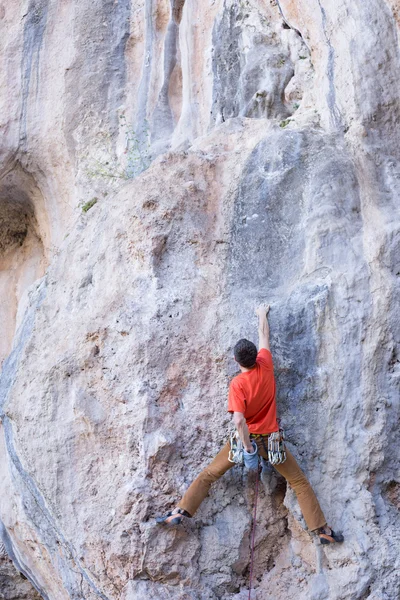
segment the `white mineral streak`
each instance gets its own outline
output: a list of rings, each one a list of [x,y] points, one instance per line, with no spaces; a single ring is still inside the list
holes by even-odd
[[[399,588],[400,475],[398,458],[400,297],[399,136],[399,2],[334,0],[28,0],[0,4],[0,129],[0,330],[0,417],[0,597],[12,600],[42,597],[49,600],[240,600],[248,596],[250,535],[254,480],[235,468],[216,485],[194,519],[179,531],[156,527],[153,517],[172,506],[225,440],[230,417],[225,413],[227,384],[234,371],[231,349],[238,336],[257,336],[252,311],[257,301],[271,302],[271,330],[278,389],[278,406],[290,445],[310,479],[333,528],[345,532],[343,546],[323,548],[306,531],[295,497],[280,478],[265,468],[259,504],[254,572],[255,598],[269,600],[396,600]],[[13,570],[6,553],[34,587]]]

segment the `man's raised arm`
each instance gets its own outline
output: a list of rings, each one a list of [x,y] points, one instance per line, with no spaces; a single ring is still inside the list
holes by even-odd
[[[258,317],[259,321],[258,333],[259,331],[259,350],[263,348],[270,350],[269,335],[269,326],[267,317],[270,307],[268,304],[261,304],[255,311]]]

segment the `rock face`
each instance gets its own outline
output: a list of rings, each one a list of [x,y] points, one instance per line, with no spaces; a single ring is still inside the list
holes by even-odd
[[[0,544],[0,597],[4,600],[40,600],[41,597],[37,591],[33,590],[31,585],[27,579],[17,572],[15,568],[7,554],[4,544]]]
[[[400,269],[398,31],[400,6],[395,2],[335,0],[205,0],[79,1],[33,0],[0,5],[0,25],[4,48],[1,56],[0,235],[0,361],[0,535],[7,555],[29,582],[10,583],[10,566],[3,557],[0,563],[0,597],[59,599],[143,600],[239,600],[247,598],[254,478],[235,467],[218,482],[198,512],[182,529],[165,530],[155,525],[154,517],[173,505],[226,439],[231,420],[226,411],[227,385],[235,370],[231,355],[234,342],[243,335],[257,341],[253,308],[258,301],[271,302],[271,331],[280,413],[290,446],[311,481],[330,523],[347,536],[343,546],[323,549],[307,531],[293,494],[270,468],[264,468],[258,510],[254,573],[255,597],[273,600],[393,600],[398,597],[400,481],[397,432],[399,417],[399,281]]]

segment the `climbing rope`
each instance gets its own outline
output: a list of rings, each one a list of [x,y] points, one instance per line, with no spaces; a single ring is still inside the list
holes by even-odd
[[[261,470],[261,465],[259,461],[257,471],[256,480],[255,497],[254,502],[253,525],[252,529],[251,550],[250,570],[249,583],[249,593],[248,600],[251,600],[251,594],[253,573],[254,557],[255,535],[256,527],[257,505],[259,489],[259,482]]]

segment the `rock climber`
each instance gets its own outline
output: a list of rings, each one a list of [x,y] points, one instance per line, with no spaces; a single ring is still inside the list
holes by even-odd
[[[230,382],[228,401],[228,412],[233,413],[233,421],[243,445],[246,467],[246,456],[249,458],[257,452],[268,461],[267,445],[270,434],[280,431],[276,416],[275,383],[272,357],[270,349],[268,316],[270,305],[263,304],[256,309],[259,323],[259,352],[251,341],[244,339],[239,340],[234,348],[234,356],[241,372]],[[299,505],[309,530],[317,533],[322,544],[330,544],[344,541],[343,535],[335,532],[328,525],[313,489],[290,451],[285,448],[286,458],[281,464],[275,464],[274,468],[285,478],[296,494]],[[185,518],[191,518],[207,495],[212,484],[235,464],[228,459],[231,444],[228,442],[192,483],[175,509],[161,517],[157,518],[157,522],[166,525],[180,525]]]

